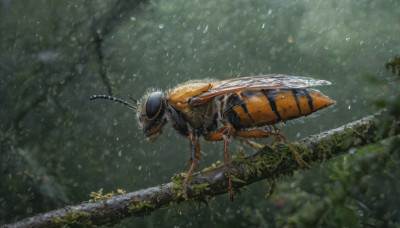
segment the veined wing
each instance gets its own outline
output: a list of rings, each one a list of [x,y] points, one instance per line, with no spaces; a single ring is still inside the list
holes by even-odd
[[[219,95],[241,91],[249,90],[270,89],[303,89],[312,87],[317,86],[327,85],[331,85],[331,82],[324,80],[320,80],[307,77],[282,75],[280,74],[276,75],[272,74],[273,75],[265,75],[237,78],[219,81],[213,83],[212,88],[206,91],[201,94],[190,99],[190,105],[199,105],[205,103],[214,97]]]

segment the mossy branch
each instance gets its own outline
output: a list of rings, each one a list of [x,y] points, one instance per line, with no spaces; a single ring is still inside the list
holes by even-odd
[[[204,200],[208,197],[228,193],[228,180],[226,176],[226,170],[224,165],[214,166],[194,175],[188,186],[188,199],[184,199],[182,192],[182,182],[186,174],[175,175],[172,182],[149,188],[121,195],[108,199],[71,206],[41,214],[20,221],[14,224],[7,225],[4,227],[57,227],[65,225],[112,225],[127,217],[134,216],[145,216],[155,210],[188,200]],[[388,136],[393,128],[393,124],[387,124],[387,119],[384,112],[373,116],[369,116],[359,120],[302,140],[293,145],[300,154],[303,160],[310,164],[315,163],[323,163],[331,158],[351,151],[355,148],[370,144]],[[263,179],[274,180],[283,175],[292,175],[294,171],[299,170],[299,163],[285,144],[279,144],[274,147],[266,146],[251,156],[237,156],[232,159],[231,170],[233,177],[233,187],[237,189]]]

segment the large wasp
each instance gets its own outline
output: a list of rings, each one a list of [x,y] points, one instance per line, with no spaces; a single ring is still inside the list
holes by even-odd
[[[282,75],[266,75],[236,78],[219,81],[206,80],[190,81],[177,86],[165,94],[159,91],[151,92],[147,94],[139,101],[130,97],[134,101],[139,104],[135,106],[121,99],[105,95],[93,95],[90,99],[108,99],[123,104],[136,111],[138,120],[144,134],[152,143],[162,133],[162,129],[167,122],[171,122],[174,129],[183,136],[188,138],[190,143],[191,159],[191,164],[183,185],[184,192],[186,196],[186,187],[191,175],[196,168],[201,154],[200,149],[199,136],[209,141],[224,141],[224,156],[229,184],[229,190],[230,198],[233,198],[232,186],[230,170],[230,159],[228,149],[230,137],[253,138],[265,138],[274,135],[278,140],[283,139],[291,148],[294,154],[299,157],[298,153],[282,135],[272,130],[274,124],[308,115],[330,105],[336,103],[318,91],[310,88],[314,86],[330,85],[330,82],[306,77]]]

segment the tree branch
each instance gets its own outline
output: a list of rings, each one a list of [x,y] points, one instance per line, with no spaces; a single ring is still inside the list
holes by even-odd
[[[134,216],[145,216],[158,209],[168,207],[173,203],[179,203],[185,200],[182,194],[182,183],[185,173],[174,175],[172,182],[118,196],[108,199],[90,203],[84,203],[73,206],[69,206],[22,220],[14,224],[7,225],[4,227],[48,227],[61,226],[67,224],[73,224],[112,225],[127,217]],[[298,142],[293,145],[307,163],[315,162],[322,163],[333,157],[349,152],[353,148],[371,144],[389,135],[390,127],[382,128],[381,125],[391,126],[387,124],[382,124],[385,120],[385,112],[367,117],[317,135],[308,137]],[[233,187],[237,189],[263,179],[273,180],[284,175],[291,175],[294,171],[299,170],[299,165],[288,146],[281,144],[272,147],[266,146],[254,154],[249,156],[242,155],[232,158],[231,173],[233,177]],[[194,175],[188,185],[188,199],[195,200],[205,200],[209,197],[226,193],[228,189],[228,181],[224,164],[208,168]]]

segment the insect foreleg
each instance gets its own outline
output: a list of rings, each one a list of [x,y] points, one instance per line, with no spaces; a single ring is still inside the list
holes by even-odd
[[[228,178],[229,194],[231,200],[233,201],[233,196],[232,185],[230,169],[230,164],[229,147],[229,140],[228,136],[224,135],[222,135],[222,137],[224,141],[224,158],[227,169]]]
[[[193,134],[193,132],[189,132],[189,136],[188,136],[190,144],[191,158],[191,165],[189,171],[188,171],[184,181],[183,188],[183,193],[185,198],[187,198],[186,187],[187,184],[190,179],[191,175],[196,168],[198,163],[197,160],[197,155],[200,155],[200,146],[199,141]]]
[[[233,196],[232,185],[230,167],[229,145],[229,140],[230,136],[235,134],[236,130],[232,127],[234,126],[228,124],[222,127],[216,132],[209,133],[209,134],[204,136],[204,139],[210,141],[219,141],[223,140],[224,142],[224,158],[227,169],[228,182],[229,192],[230,199],[233,200]]]

